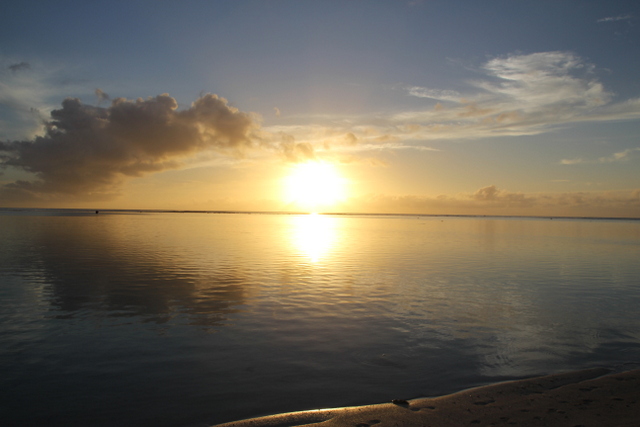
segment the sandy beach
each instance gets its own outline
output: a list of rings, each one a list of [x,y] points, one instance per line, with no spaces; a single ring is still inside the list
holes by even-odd
[[[306,411],[275,415],[221,424],[216,427],[288,427],[300,425],[316,425],[326,427],[334,427],[457,426],[632,426],[640,425],[640,370],[636,370],[613,374],[607,369],[598,368],[501,383],[465,390],[445,396],[407,400],[399,399],[389,403],[352,407]]]

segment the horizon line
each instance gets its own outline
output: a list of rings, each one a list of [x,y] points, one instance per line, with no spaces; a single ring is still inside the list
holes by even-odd
[[[331,216],[386,216],[423,217],[480,218],[508,218],[553,219],[566,219],[585,220],[589,219],[598,220],[640,220],[640,217],[575,216],[547,215],[511,215],[489,214],[452,214],[440,213],[436,214],[422,213],[405,213],[383,212],[379,213],[365,212],[322,212],[300,211],[262,211],[240,210],[190,210],[168,209],[102,209],[80,208],[41,208],[33,207],[29,208],[21,207],[0,207],[0,211],[70,211],[92,213],[179,213],[220,214],[249,214],[272,215],[311,215],[313,214]]]

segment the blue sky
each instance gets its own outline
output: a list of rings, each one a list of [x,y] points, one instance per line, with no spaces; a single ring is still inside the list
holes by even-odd
[[[347,197],[327,210],[444,213],[640,216],[640,4],[634,1],[484,1],[274,1],[162,2],[140,1],[94,3],[74,1],[26,2],[3,4],[0,16],[0,120],[2,205],[152,208],[294,210],[296,204],[282,198],[281,184],[295,164],[311,160],[331,163],[348,184]],[[133,133],[120,132],[124,122],[110,122],[117,112],[137,110],[172,116],[171,142],[131,140]],[[94,134],[72,128],[71,105],[60,104],[68,97],[80,99],[76,107],[92,121]],[[58,109],[58,128],[69,135],[48,134],[42,123],[56,121],[51,112]],[[210,100],[208,109],[191,105],[209,92],[227,101]],[[166,93],[177,102],[175,110],[157,96]],[[215,121],[220,114],[235,118],[232,124]]]

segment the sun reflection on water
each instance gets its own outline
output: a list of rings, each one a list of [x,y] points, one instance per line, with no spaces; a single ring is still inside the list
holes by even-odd
[[[314,213],[312,214],[296,216],[292,218],[293,225],[292,238],[295,248],[300,252],[305,255],[314,263],[318,262],[321,258],[325,257],[335,244],[337,232],[336,231],[336,219],[329,216]]]

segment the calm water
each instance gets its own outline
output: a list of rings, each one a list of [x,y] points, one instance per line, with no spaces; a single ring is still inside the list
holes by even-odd
[[[252,215],[247,214],[101,213],[38,211],[0,212],[0,417],[3,425],[55,425],[182,426],[215,423],[285,411],[384,402],[392,399],[437,395],[500,380],[598,366],[622,370],[640,366],[640,221],[463,218]]]

